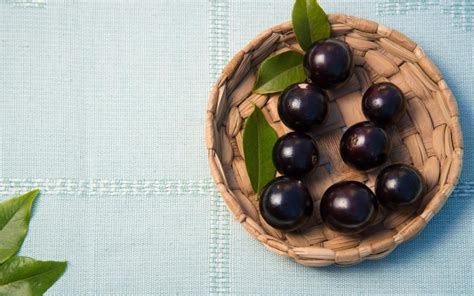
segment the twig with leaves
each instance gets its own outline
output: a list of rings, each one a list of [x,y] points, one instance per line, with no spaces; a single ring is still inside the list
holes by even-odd
[[[41,295],[47,291],[61,276],[65,271],[67,267],[67,262],[44,261],[40,261],[27,257],[18,256],[16,255],[24,241],[28,231],[28,226],[30,221],[32,205],[39,193],[39,190],[34,190],[23,195],[0,202],[0,296],[13,296],[17,295],[26,296],[33,295],[31,296]]]

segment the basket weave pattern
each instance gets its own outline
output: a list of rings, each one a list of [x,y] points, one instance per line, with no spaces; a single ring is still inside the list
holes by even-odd
[[[280,53],[291,49],[301,51],[289,22],[278,25],[263,32],[236,54],[226,67],[211,92],[207,111],[206,126],[206,142],[211,172],[225,203],[234,216],[253,237],[261,242],[271,251],[289,257],[302,264],[311,266],[342,265],[354,264],[365,259],[379,259],[389,254],[397,245],[416,236],[445,203],[458,180],[462,164],[463,144],[456,101],[440,72],[417,44],[399,32],[370,21],[346,15],[334,14],[329,16],[333,36],[346,41],[353,50],[355,65],[354,74],[348,83],[339,89],[328,93],[330,100],[328,118],[322,127],[318,127],[311,131],[320,152],[319,166],[304,180],[309,188],[314,201],[314,210],[312,220],[300,231],[287,233],[277,230],[266,224],[260,216],[257,201],[247,174],[243,157],[242,136],[243,123],[253,110],[253,104],[261,108],[267,120],[280,136],[291,131],[280,121],[277,110],[278,95],[260,95],[251,93],[259,64],[270,55]],[[368,173],[353,170],[344,164],[339,154],[339,141],[345,128],[365,119],[361,109],[361,96],[372,83],[390,81],[403,91],[407,100],[407,111],[400,122],[388,129],[392,144],[392,151],[387,165],[391,163],[411,163],[423,173],[427,187],[424,198],[418,209],[391,211],[380,207],[377,217],[372,226],[365,232],[353,235],[344,235],[330,230],[322,224],[319,214],[319,201],[327,187],[336,182],[344,180],[355,180],[364,183],[373,189],[376,176],[382,167]]]

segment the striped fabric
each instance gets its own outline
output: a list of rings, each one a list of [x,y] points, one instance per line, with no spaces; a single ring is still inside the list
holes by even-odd
[[[35,205],[30,231],[20,254],[45,259],[69,261],[69,268],[59,282],[48,291],[49,295],[437,295],[473,295],[474,165],[474,133],[472,121],[474,112],[473,23],[473,1],[457,0],[406,0],[319,1],[327,11],[358,15],[398,29],[417,41],[440,68],[458,100],[465,140],[465,161],[460,183],[445,206],[417,238],[398,248],[385,260],[368,262],[349,268],[307,268],[267,251],[234,222],[221,199],[209,175],[203,134],[208,92],[220,71],[234,53],[265,28],[289,19],[293,0],[192,0],[124,1],[0,0],[0,200],[37,187],[43,190]]]

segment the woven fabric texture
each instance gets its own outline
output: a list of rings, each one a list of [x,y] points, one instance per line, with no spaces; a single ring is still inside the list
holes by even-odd
[[[37,187],[44,189],[35,206],[30,231],[20,254],[40,259],[69,260],[67,273],[48,291],[49,295],[196,295],[223,294],[270,295],[469,295],[473,294],[474,170],[474,67],[473,2],[457,0],[406,0],[319,1],[328,12],[342,12],[373,20],[399,30],[420,44],[440,69],[458,101],[464,135],[465,156],[461,182],[445,206],[417,238],[401,246],[385,259],[361,264],[355,267],[319,269],[304,267],[267,251],[232,220],[210,178],[203,133],[208,93],[217,76],[232,55],[264,29],[289,19],[293,0],[206,0],[112,1],[0,0],[0,199]]]

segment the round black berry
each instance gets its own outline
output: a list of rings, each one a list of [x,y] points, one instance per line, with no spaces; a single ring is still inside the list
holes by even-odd
[[[313,202],[309,192],[305,185],[301,181],[284,176],[275,179],[265,186],[261,194],[259,204],[260,212],[264,220],[271,226],[277,229],[288,231],[295,230],[303,225],[311,215],[313,210]]]
[[[375,218],[377,210],[377,204],[374,193],[364,184],[354,181],[343,181],[335,184],[329,187],[323,195],[320,206],[320,211],[323,222],[329,227],[334,230],[349,233],[356,233],[364,230]]]
[[[417,204],[420,200],[423,194],[424,188],[424,183],[422,175],[420,174],[418,170],[411,166],[403,164],[395,164],[387,167],[382,170],[377,177],[375,191],[378,201],[385,206],[392,209],[396,209]]]
[[[326,39],[315,43],[306,52],[303,63],[306,74],[310,81],[320,87],[326,89],[331,89],[336,88],[348,81],[352,74],[353,66],[353,57],[352,52],[349,46],[346,42],[336,39]]]
[[[371,122],[365,121],[354,125],[345,131],[340,142],[340,150],[341,156],[345,163],[359,170],[368,170],[381,165],[387,160],[391,146],[389,138],[385,131]]]
[[[291,132],[279,138],[274,146],[272,155],[274,164],[276,168],[281,174],[297,178],[301,177],[309,172],[314,168],[318,161],[318,151],[312,138],[307,134],[299,132]]]
[[[326,118],[328,111],[328,99],[325,93],[320,88],[308,83],[300,83],[298,84],[294,84],[285,89],[279,97],[278,106],[278,113],[283,123],[290,128],[297,131],[306,131],[310,130],[312,126],[321,124]]]
[[[406,103],[405,98],[401,90],[393,84],[388,82],[384,82],[375,84],[369,87],[364,94],[362,100],[362,108],[363,112],[367,118],[381,125],[384,125],[397,122],[401,117],[406,108]]]

